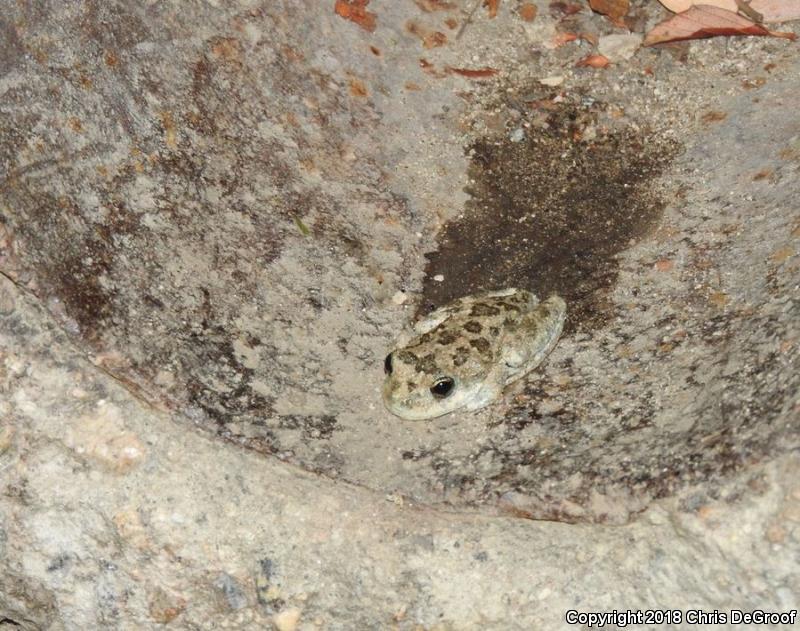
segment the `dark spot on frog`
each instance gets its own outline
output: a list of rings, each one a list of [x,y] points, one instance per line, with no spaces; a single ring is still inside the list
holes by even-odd
[[[396,359],[403,363],[410,364],[415,364],[419,358],[413,353],[407,350],[399,350],[394,355],[395,359]]]
[[[417,388],[417,384],[414,382],[409,380],[409,381],[406,382],[407,388],[411,391],[415,390]]]
[[[437,365],[433,354],[430,353],[417,360],[415,367],[417,372],[422,372],[431,374],[437,370]]]
[[[483,304],[478,303],[478,304],[473,305],[470,311],[470,316],[481,317],[497,315],[500,313],[499,309],[491,305]]]
[[[474,320],[470,320],[463,326],[468,332],[477,334],[482,331],[482,327],[480,323]]]
[[[505,302],[499,302],[500,306],[506,311],[512,311],[519,312],[520,310],[519,306]]]
[[[500,332],[500,331],[499,327],[493,326],[489,328],[490,335],[494,337],[498,336]]]
[[[459,337],[452,331],[440,331],[436,337],[436,342],[441,345],[449,345],[456,341]]]
[[[490,343],[486,339],[482,338],[478,338],[470,341],[470,345],[476,349],[482,354],[486,354],[490,351],[491,347]]]

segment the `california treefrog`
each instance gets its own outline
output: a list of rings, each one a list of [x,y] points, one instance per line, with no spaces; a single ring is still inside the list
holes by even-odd
[[[552,295],[542,303],[529,291],[511,288],[460,298],[434,311],[414,326],[416,337],[398,347],[386,356],[384,366],[386,375],[382,393],[387,410],[400,417],[411,421],[434,418],[459,409],[474,410],[484,407],[499,397],[508,384],[522,377],[539,365],[555,345],[562,331],[566,313],[566,304],[560,296]]]

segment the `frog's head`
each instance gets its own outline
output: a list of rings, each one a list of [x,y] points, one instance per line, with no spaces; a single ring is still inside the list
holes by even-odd
[[[486,365],[477,354],[466,350],[457,357],[438,349],[434,352],[427,352],[423,344],[416,347],[397,350],[387,354],[384,363],[385,379],[382,391],[384,403],[389,411],[405,420],[424,420],[444,415],[459,409],[476,409],[485,405],[494,397],[494,389],[487,378]]]

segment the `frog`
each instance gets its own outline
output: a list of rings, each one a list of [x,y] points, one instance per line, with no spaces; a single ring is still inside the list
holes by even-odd
[[[435,310],[416,324],[412,334],[399,342],[384,358],[385,377],[382,389],[383,403],[391,413],[405,420],[427,420],[459,411],[479,410],[499,399],[508,385],[522,378],[540,365],[555,346],[561,335],[566,316],[566,303],[558,294],[551,294],[541,302],[531,290],[506,288],[461,297]]]

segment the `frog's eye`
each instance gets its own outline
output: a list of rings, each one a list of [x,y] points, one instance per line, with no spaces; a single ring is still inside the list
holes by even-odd
[[[393,370],[392,361],[392,353],[390,353],[385,357],[384,364],[384,372],[387,374],[391,374]]]
[[[451,394],[454,388],[455,382],[453,378],[447,377],[442,377],[435,382],[433,386],[431,386],[430,390],[434,397],[442,399],[445,398]]]

